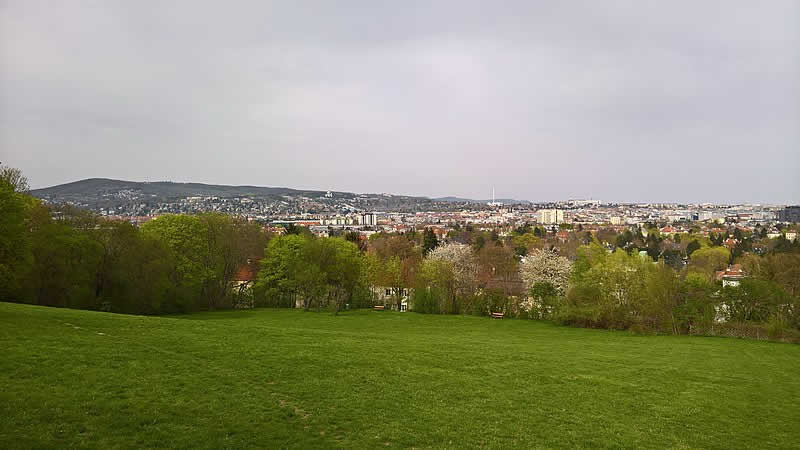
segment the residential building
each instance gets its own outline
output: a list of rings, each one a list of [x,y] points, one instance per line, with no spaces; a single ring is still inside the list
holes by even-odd
[[[778,221],[785,222],[800,223],[800,206],[787,206],[782,210],[777,212],[777,217]]]
[[[373,297],[378,304],[382,304],[389,307],[391,309],[396,309],[398,296],[401,301],[400,306],[400,311],[408,311],[408,303],[410,296],[409,288],[404,288],[400,289],[382,286],[372,286],[371,289]]]
[[[740,285],[740,281],[745,278],[745,274],[740,264],[732,264],[724,271],[719,271],[715,274],[716,280],[722,281],[723,287],[736,287]]]
[[[377,223],[377,218],[375,213],[365,213],[360,216],[360,225],[369,226],[375,226]]]
[[[538,222],[544,224],[558,224],[564,222],[564,211],[559,209],[543,209],[538,211]]]

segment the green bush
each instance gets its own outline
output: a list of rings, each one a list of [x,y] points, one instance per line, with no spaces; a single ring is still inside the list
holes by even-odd
[[[416,312],[427,314],[438,314],[442,311],[440,306],[444,301],[444,294],[440,289],[433,287],[428,287],[420,286],[414,290],[411,300],[411,309]]]

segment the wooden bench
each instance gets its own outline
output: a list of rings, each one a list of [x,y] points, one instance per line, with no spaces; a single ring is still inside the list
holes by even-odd
[[[497,318],[501,319],[504,317],[504,313],[500,312],[490,312],[491,318]]]
[[[383,305],[375,305],[374,308],[374,310],[379,311],[381,311],[385,309],[385,306]]]

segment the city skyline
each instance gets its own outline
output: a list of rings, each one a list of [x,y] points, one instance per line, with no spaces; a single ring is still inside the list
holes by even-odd
[[[617,202],[740,203],[794,204],[800,200],[800,61],[800,5],[794,2],[672,2],[668,4],[567,2],[558,4],[506,3],[503,8],[472,2],[308,4],[254,3],[242,8],[199,2],[166,2],[157,7],[121,2],[56,4],[10,1],[0,9],[0,162],[23,169],[35,189],[95,177],[143,181],[165,180],[423,196],[487,199],[494,185],[499,197],[536,201],[593,198]]]

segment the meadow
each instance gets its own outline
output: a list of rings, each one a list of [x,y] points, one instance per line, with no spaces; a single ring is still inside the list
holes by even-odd
[[[0,448],[168,448],[313,448],[478,447],[797,448],[800,436],[800,345],[746,340],[679,336],[644,336],[612,331],[571,328],[535,321],[358,310],[335,314],[283,309],[263,309],[151,317],[0,303]]]

